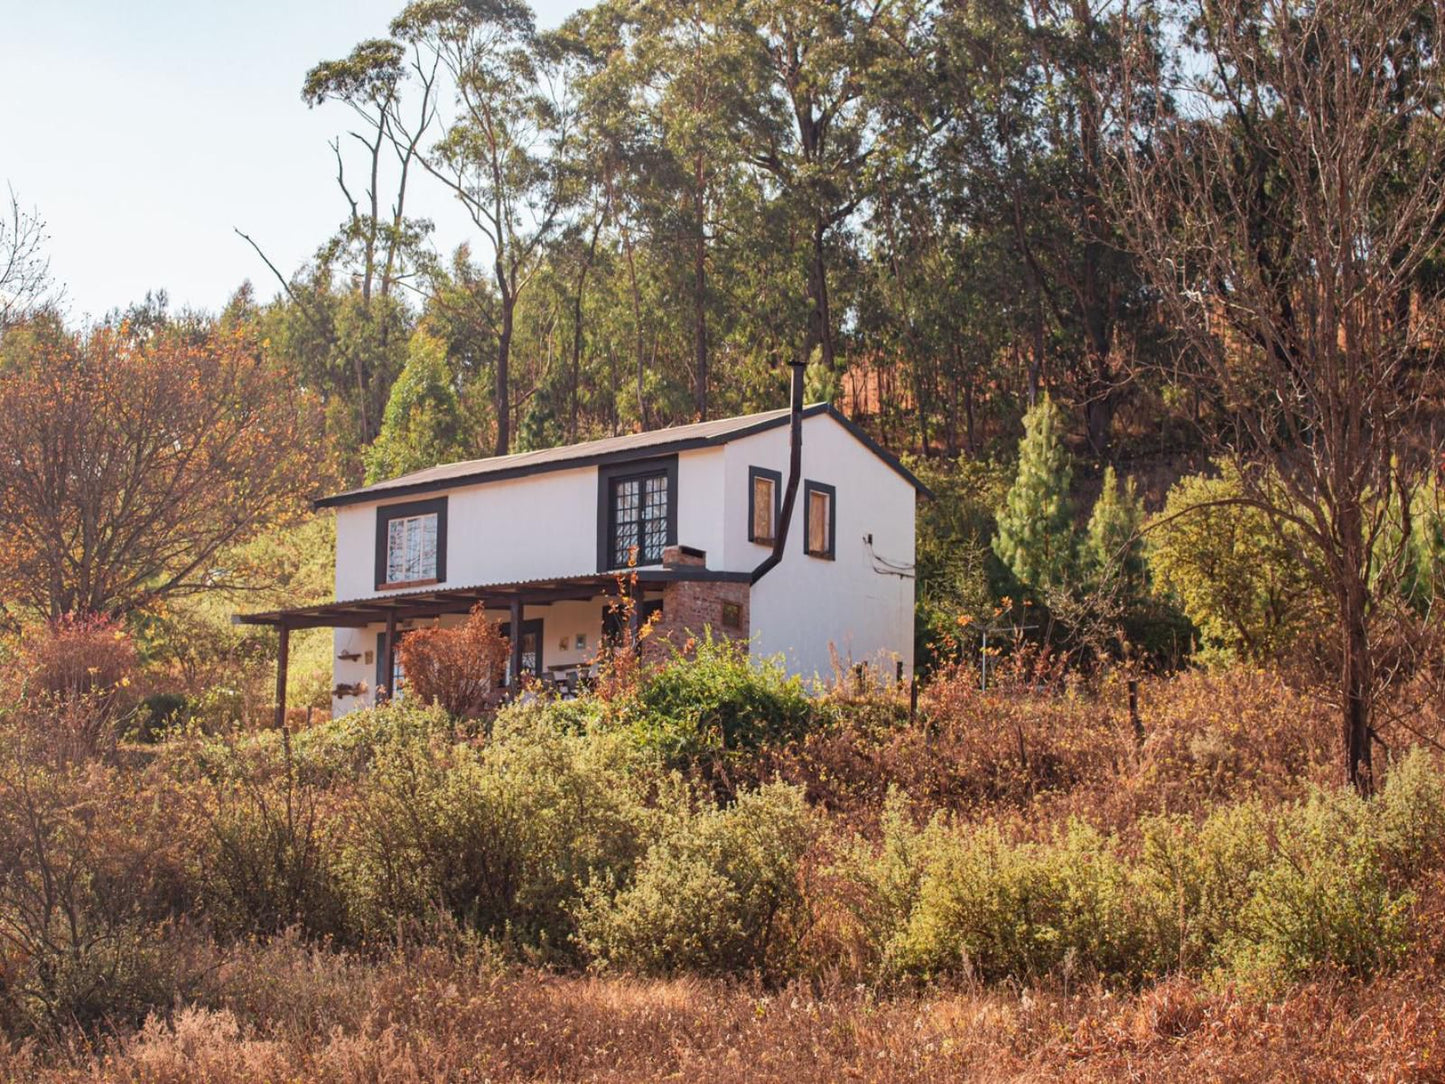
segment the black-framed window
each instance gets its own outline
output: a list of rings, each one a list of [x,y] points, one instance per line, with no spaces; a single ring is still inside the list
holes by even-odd
[[[750,542],[771,545],[776,539],[777,526],[781,511],[782,474],[777,471],[755,466],[749,468],[749,491],[748,536]]]
[[[446,577],[447,521],[447,497],[377,507],[376,528],[375,587],[417,583],[444,582]]]
[[[628,567],[635,555],[636,566],[660,564],[665,546],[676,545],[677,461],[675,457],[599,468],[598,551],[599,568],[603,571]]]
[[[834,560],[836,537],[836,490],[834,486],[814,481],[804,481],[804,548],[807,555]]]

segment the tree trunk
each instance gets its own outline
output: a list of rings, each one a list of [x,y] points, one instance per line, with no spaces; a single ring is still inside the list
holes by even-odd
[[[1094,239],[1086,239],[1084,246],[1081,306],[1085,337],[1086,369],[1085,385],[1086,389],[1085,415],[1088,441],[1092,452],[1102,458],[1107,456],[1115,402],[1110,352],[1109,317],[1106,298],[1101,296],[1100,265],[1102,245]]]
[[[922,455],[926,457],[930,456],[930,434],[928,422],[928,415],[931,404],[927,392],[927,383],[919,362],[915,361],[912,367],[915,376],[914,389],[918,433]]]
[[[573,299],[573,335],[569,393],[570,405],[570,414],[568,438],[570,442],[576,443],[579,426],[579,404],[581,359],[584,341],[583,322],[583,301],[586,278],[594,260],[603,219],[603,215],[599,213],[594,223],[586,258],[579,272]]]
[[[1082,197],[1080,211],[1079,234],[1083,242],[1080,301],[1086,353],[1086,426],[1090,448],[1097,457],[1107,456],[1114,407],[1113,373],[1111,368],[1110,299],[1102,282],[1104,245],[1099,235],[1108,215],[1100,198],[1103,141],[1100,116],[1092,99],[1086,97],[1079,110],[1081,182]],[[1091,33],[1098,25],[1089,0],[1075,0],[1073,7],[1074,22],[1082,36]]]
[[[820,220],[814,225],[808,280],[809,295],[813,303],[809,318],[808,335],[805,343],[804,360],[809,362],[814,348],[821,348],[821,362],[829,372],[836,371],[835,348],[832,331],[830,307],[828,292],[825,255],[826,225]]]
[[[1367,587],[1358,577],[1351,577],[1343,593],[1341,686],[1347,779],[1361,794],[1370,795],[1374,788],[1371,741],[1372,736],[1373,678],[1371,653],[1368,634]]]
[[[497,427],[494,454],[500,456],[510,454],[509,363],[516,300],[499,266],[498,279],[502,289],[501,300],[502,317],[497,352],[494,392]]]
[[[1041,390],[1046,338],[1044,306],[1042,296],[1042,285],[1036,272],[1031,270],[1030,277],[1033,294],[1033,346],[1026,370],[1026,387],[1027,404],[1030,409],[1036,405]]]
[[[964,393],[966,436],[966,445],[969,456],[977,453],[974,388],[972,381],[966,381],[964,388]]]
[[[628,267],[629,281],[634,327],[634,346],[638,407],[642,430],[648,429],[648,416],[644,388],[645,364],[644,337],[639,289],[632,243],[630,237],[630,231],[623,229],[622,233],[625,255]]]

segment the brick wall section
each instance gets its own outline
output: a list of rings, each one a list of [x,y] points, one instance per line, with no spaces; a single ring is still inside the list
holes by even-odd
[[[684,650],[690,638],[701,638],[705,629],[710,629],[715,639],[723,638],[745,643],[749,640],[750,617],[749,610],[750,586],[746,583],[687,581],[672,581],[664,586],[662,613],[645,643],[644,654],[652,658],[664,658],[671,654],[668,645]],[[705,554],[670,546],[663,552],[664,567],[706,567]],[[730,625],[726,622],[729,617],[737,619]]]

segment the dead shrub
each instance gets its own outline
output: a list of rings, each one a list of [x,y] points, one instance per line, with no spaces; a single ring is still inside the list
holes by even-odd
[[[233,938],[252,934],[273,935],[297,924],[314,937],[343,937],[346,931],[346,910],[335,868],[339,833],[345,818],[338,813],[340,797],[311,778],[294,757],[288,731],[241,751],[208,780],[197,780],[188,791],[197,820],[209,828],[196,856],[209,914],[221,933]]]
[[[140,775],[95,762],[60,764],[33,752],[34,735],[11,735],[0,752],[0,1032],[56,1034],[74,1025],[138,1023],[152,1006],[168,1004],[189,988],[197,954],[206,955],[206,946],[187,930],[187,917],[198,909],[186,863],[194,848],[174,795]]]
[[[437,703],[454,719],[479,719],[494,710],[502,698],[502,684],[509,652],[509,641],[501,635],[498,624],[487,617],[483,607],[478,603],[463,624],[452,628],[432,628],[413,631],[400,638],[398,650],[409,694],[423,703]]]

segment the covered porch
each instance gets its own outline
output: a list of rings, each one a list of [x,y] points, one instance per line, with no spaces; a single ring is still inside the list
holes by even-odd
[[[509,684],[517,685],[511,676],[529,672],[560,684],[566,675],[574,677],[589,667],[608,636],[635,642],[643,620],[665,607],[665,597],[680,584],[715,583],[746,592],[747,574],[719,571],[692,565],[663,566],[624,574],[596,573],[541,580],[427,589],[234,616],[237,624],[275,627],[278,633],[275,725],[284,726],[291,631],[325,627],[335,629],[333,669],[333,710],[346,711],[372,703],[393,691],[397,676],[396,646],[400,636],[425,624],[447,624],[460,621],[477,606],[496,612],[510,641]],[[619,601],[630,598],[630,628],[621,627]]]

